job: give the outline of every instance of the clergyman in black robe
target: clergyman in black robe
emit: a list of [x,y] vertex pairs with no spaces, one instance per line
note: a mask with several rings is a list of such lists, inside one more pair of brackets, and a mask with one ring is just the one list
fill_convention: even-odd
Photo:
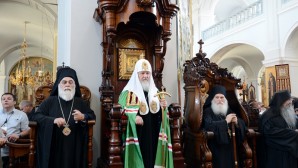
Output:
[[81,98],[80,86],[77,77],[75,70],[68,67],[63,67],[57,71],[57,79],[55,82],[49,98],[43,101],[35,113],[32,120],[37,121],[38,125],[37,130],[38,130],[37,149],[37,168],[86,168],[88,163],[87,156],[88,146],[88,126],[87,124],[88,120],[94,120],[96,117],[93,111],[89,107]]
[[272,99],[269,105],[271,107],[264,112],[260,118],[259,123],[259,130],[262,136],[261,137],[261,144],[259,149],[261,152],[261,160],[260,164],[265,164],[261,167],[268,168],[297,168],[298,148],[298,143],[297,120],[292,103],[292,99],[290,93],[286,90],[277,92],[273,95]]
[[[237,146],[243,141],[246,130],[245,124],[243,120],[237,117],[237,115],[233,112],[231,110],[228,105],[228,102],[226,98],[226,89],[220,85],[215,85],[212,89],[204,105],[203,116],[203,128],[207,131],[212,131],[214,134],[214,138],[208,141],[208,145],[212,153],[212,163],[214,168],[233,168],[235,165],[231,132],[231,124],[234,123],[235,127]],[[239,163],[241,168],[241,163],[237,162]]]

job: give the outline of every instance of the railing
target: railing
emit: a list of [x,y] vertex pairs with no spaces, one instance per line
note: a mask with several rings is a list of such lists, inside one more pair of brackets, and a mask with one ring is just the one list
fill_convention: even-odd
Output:
[[203,40],[207,40],[207,39],[223,33],[224,32],[230,29],[246,22],[262,14],[263,14],[263,1],[261,0],[259,1],[254,3],[249,6],[241,11],[225,20],[222,21],[208,28],[202,32],[202,36]]

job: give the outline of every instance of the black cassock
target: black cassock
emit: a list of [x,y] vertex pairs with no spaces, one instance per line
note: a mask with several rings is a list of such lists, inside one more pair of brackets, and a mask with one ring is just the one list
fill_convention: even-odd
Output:
[[[208,141],[208,145],[212,153],[212,159],[213,167],[216,168],[233,168],[234,166],[233,144],[232,141],[231,137],[229,133],[229,127],[225,119],[225,116],[217,115],[214,114],[210,106],[204,110],[203,117],[203,128],[207,131],[211,131],[215,134],[213,139]],[[240,146],[240,143],[243,141],[246,129],[244,121],[242,120],[238,117],[238,128],[235,129],[236,133],[236,136],[237,146]],[[230,111],[229,109],[227,115],[231,113],[231,109]],[[239,163],[240,168],[242,163]],[[239,152],[238,155],[239,157]]]
[[261,166],[265,168],[297,168],[298,148],[298,133],[294,129],[290,129],[285,121],[281,115],[273,115],[270,109],[263,113],[260,119],[259,124],[259,130],[262,135],[261,144],[259,149],[261,153],[260,156],[263,158],[260,158],[261,162]]
[[[144,164],[145,168],[154,168],[158,139],[160,130],[162,113],[161,110],[154,114],[149,111],[148,114],[144,115],[138,115],[142,117],[143,121],[143,125],[141,126],[137,125],[137,131],[139,142],[140,147]],[[145,97],[147,97],[148,93],[144,91]]]
[[[87,157],[88,127],[87,122],[80,121],[77,123],[75,123],[74,118],[70,113],[74,112],[70,112],[72,101],[65,101],[60,98],[61,105],[63,110],[66,122],[68,119],[69,115],[71,115],[68,123],[71,130],[70,135],[66,136],[62,133],[63,126],[59,128],[55,123],[54,125],[54,119],[57,118],[63,117],[58,100],[58,96],[51,96],[44,101],[43,101],[33,116],[33,120],[38,122],[38,126],[37,153],[37,168],[83,168],[87,167]],[[87,115],[87,120],[92,120],[96,118],[94,113],[81,98],[75,97],[72,110],[76,109]]]

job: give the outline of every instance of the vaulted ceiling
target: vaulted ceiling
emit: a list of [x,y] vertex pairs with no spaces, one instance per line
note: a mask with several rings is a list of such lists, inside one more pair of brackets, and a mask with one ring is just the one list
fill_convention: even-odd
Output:
[[54,40],[57,33],[57,11],[58,7],[57,4],[57,0],[0,0],[0,23],[1,27],[0,32],[0,63],[4,60],[10,57],[16,58],[20,57],[20,46],[24,40],[25,32],[25,21],[30,22],[26,26],[26,39],[28,46],[27,52],[27,56],[42,56],[51,59],[53,58]]

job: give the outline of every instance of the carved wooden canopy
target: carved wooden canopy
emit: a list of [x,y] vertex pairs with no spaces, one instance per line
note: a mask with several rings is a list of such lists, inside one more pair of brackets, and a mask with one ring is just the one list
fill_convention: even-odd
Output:
[[167,0],[99,0],[97,8],[94,17],[103,25],[103,39],[102,43],[103,51],[103,63],[104,67],[102,73],[102,79],[103,81],[100,90],[102,92],[102,96],[106,96],[113,100],[118,98],[118,96],[127,82],[127,77],[121,78],[124,72],[120,73],[120,65],[119,56],[121,56],[121,51],[125,50],[138,51],[143,50],[143,57],[147,59],[151,62],[153,70],[153,74],[157,87],[162,87],[162,73],[164,66],[164,58],[167,48],[167,43],[170,39],[171,34],[171,18],[177,14],[178,8],[175,4],[172,4]]

